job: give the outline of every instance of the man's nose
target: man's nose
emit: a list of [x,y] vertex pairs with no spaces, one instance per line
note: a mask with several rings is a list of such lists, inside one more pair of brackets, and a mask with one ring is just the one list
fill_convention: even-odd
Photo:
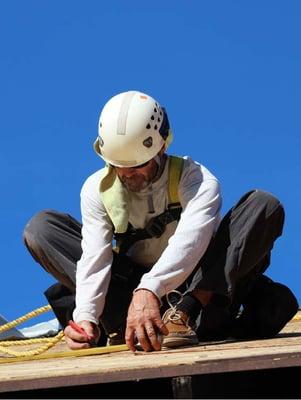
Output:
[[132,168],[123,168],[119,170],[119,174],[123,176],[128,177],[132,176],[135,172],[136,171]]

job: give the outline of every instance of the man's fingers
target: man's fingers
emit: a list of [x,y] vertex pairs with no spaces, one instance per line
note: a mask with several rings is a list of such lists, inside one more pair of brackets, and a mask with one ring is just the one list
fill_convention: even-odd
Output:
[[157,333],[153,326],[154,325],[146,325],[145,328],[146,333],[149,340],[153,349],[158,351],[159,350],[161,349],[161,341],[160,341]]
[[144,289],[140,289],[134,292],[132,301],[129,308],[127,319],[126,342],[129,348],[134,352],[134,334],[136,337],[144,351],[159,350],[161,349],[161,341],[158,334],[168,335],[168,331],[163,322],[160,315],[159,302],[158,298],[151,291]]
[[164,335],[168,335],[169,332],[167,328],[161,318],[158,318],[154,320],[154,322],[159,331]]
[[65,336],[67,346],[72,350],[86,349],[91,347],[91,345],[89,343],[85,342],[86,343],[78,342],[77,342],[73,340],[69,337]]
[[125,336],[126,344],[131,351],[134,352],[136,351],[134,343],[134,330],[131,328],[127,327],[126,330]]
[[100,330],[98,326],[88,321],[81,321],[79,324],[85,331],[90,338],[90,339],[94,339],[93,338],[97,341],[99,339],[100,335]]
[[152,350],[152,348],[145,333],[145,331],[143,327],[138,327],[136,330],[136,336],[138,341],[143,349],[143,350],[147,352]]
[[83,334],[78,332],[70,326],[67,326],[64,331],[65,336],[68,337],[77,342],[88,342],[88,336],[87,334]]

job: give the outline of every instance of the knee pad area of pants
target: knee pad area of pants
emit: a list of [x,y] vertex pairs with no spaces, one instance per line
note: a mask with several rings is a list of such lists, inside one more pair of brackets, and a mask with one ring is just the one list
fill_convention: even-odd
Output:
[[282,219],[284,218],[284,210],[282,205],[278,199],[273,195],[271,193],[260,190],[255,190],[251,195],[252,201],[253,201],[262,206],[265,205],[266,213],[267,218],[277,210],[279,210],[279,213]]
[[290,289],[286,286],[280,283],[274,282],[265,276],[261,276],[250,293],[244,305],[244,308],[240,316],[237,320],[234,336],[238,338],[268,338],[273,337],[280,332],[289,320],[295,315],[298,310],[298,303],[296,298]]
[[26,245],[30,247],[34,247],[39,244],[39,242],[42,238],[47,236],[51,230],[51,221],[55,215],[55,211],[51,210],[46,210],[39,212],[32,217],[26,225],[23,234],[23,238]]

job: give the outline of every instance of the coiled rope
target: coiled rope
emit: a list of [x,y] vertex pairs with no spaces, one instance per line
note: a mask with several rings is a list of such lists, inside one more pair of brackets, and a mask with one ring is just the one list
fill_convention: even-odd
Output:
[[50,305],[48,305],[39,308],[28,313],[21,317],[20,317],[13,321],[7,323],[1,326],[0,327],[0,333],[1,333],[10,329],[24,322],[41,314],[48,311],[52,310]]
[[[60,341],[64,339],[64,332],[60,331],[55,337],[49,338],[23,339],[12,341],[0,341],[0,351],[13,357],[0,358],[0,364],[9,363],[13,363],[23,361],[28,361],[44,359],[67,357],[78,357],[90,355],[97,355],[129,350],[126,345],[118,345],[85,349],[74,351],[75,350],[68,351],[52,352],[48,354],[44,353]],[[51,306],[47,305],[34,310],[15,320],[0,326],[0,333],[7,331],[20,324],[45,312],[52,310]],[[7,348],[10,346],[36,344],[38,343],[46,343],[46,344],[33,350],[21,351],[16,351]]]
[[[55,337],[49,338],[31,339],[27,339],[25,344],[47,343],[42,346],[38,348],[32,350],[22,351],[17,351],[6,348],[12,345],[24,345],[24,340],[8,341],[1,343],[0,347],[0,351],[6,354],[12,355],[17,357],[30,356],[34,356],[43,353],[58,343],[64,336],[64,331],[60,331]],[[7,331],[16,326],[22,323],[43,313],[51,310],[51,306],[47,305],[34,310],[15,320],[0,326],[0,333]]]
[[[26,338],[22,338],[15,340],[0,340],[1,345],[0,346],[6,347],[13,346],[24,346],[24,344],[29,345],[27,344],[32,344],[45,343],[49,342],[49,337],[42,337],[40,338],[31,338],[33,339]],[[60,340],[64,341],[64,337]],[[27,341],[26,342],[26,343],[23,342]]]
[[[64,331],[60,331],[54,338],[49,338],[47,344],[33,350],[21,351],[17,351],[10,349],[9,349],[5,346],[0,345],[0,350],[4,353],[18,357],[29,356],[33,356],[41,354],[48,350],[55,345],[62,339],[64,335]],[[27,340],[25,344],[28,344]],[[20,345],[22,344],[21,342]]]

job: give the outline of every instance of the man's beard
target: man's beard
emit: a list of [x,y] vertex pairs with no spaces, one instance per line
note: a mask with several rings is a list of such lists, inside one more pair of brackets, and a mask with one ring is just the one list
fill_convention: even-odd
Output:
[[147,178],[143,175],[139,173],[137,173],[129,177],[120,177],[120,179],[126,188],[130,191],[134,192],[138,192],[144,189],[150,184],[152,180],[151,178]]

